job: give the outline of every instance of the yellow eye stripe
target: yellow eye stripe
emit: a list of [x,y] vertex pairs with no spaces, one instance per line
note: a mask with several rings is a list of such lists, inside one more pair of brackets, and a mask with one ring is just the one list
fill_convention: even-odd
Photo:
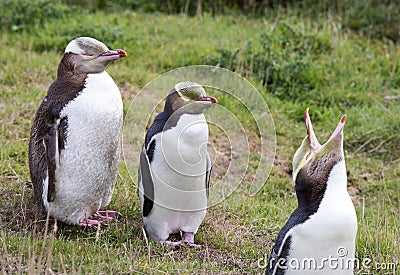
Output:
[[205,91],[201,85],[193,82],[180,82],[182,83],[178,83],[175,87],[175,89],[183,100],[186,101],[196,100],[206,95]]

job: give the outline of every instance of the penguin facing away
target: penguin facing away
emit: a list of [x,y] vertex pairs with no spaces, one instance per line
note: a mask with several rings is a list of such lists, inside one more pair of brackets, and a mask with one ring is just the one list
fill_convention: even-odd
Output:
[[[210,157],[207,152],[208,132],[208,126],[203,111],[218,101],[214,97],[208,96],[201,85],[191,82],[180,82],[171,90],[166,99],[164,111],[157,115],[153,123],[147,132],[140,157],[140,163],[138,171],[138,189],[143,221],[147,235],[152,239],[159,242],[164,242],[169,246],[178,246],[186,244],[191,246],[200,247],[194,243],[194,237],[206,214],[211,165]],[[182,233],[182,240],[175,242],[167,241],[169,234]]]
[[[117,170],[120,154],[120,143],[123,111],[122,106],[122,99],[118,88],[111,77],[105,70],[108,64],[112,61],[126,56],[126,52],[122,50],[109,50],[105,44],[93,38],[87,37],[80,37],[71,41],[66,47],[64,55],[58,67],[57,78],[51,85],[46,96],[37,111],[32,126],[29,145],[29,163],[31,179],[33,184],[34,202],[35,206],[57,220],[70,224],[85,226],[98,225],[103,220],[113,219],[118,213],[114,211],[97,211],[109,204],[116,180]],[[97,216],[100,221],[88,219],[93,215]]]
[[325,144],[320,145],[315,135],[307,109],[305,113],[305,122],[307,129],[307,135],[293,157],[293,175],[298,203],[298,207],[292,214],[279,233],[269,259],[266,274],[271,275],[286,274],[353,274],[355,251],[355,243],[357,228],[357,219],[355,210],[347,190],[347,179],[343,147],[343,129],[347,115],[342,117],[334,132]]

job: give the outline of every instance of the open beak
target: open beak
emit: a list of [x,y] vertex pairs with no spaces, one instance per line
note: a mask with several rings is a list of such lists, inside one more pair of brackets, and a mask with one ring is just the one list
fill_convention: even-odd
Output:
[[335,130],[329,139],[328,142],[334,138],[340,133],[341,133],[345,124],[345,123],[347,116],[345,115],[343,115],[338,124]]
[[205,96],[203,97],[202,97],[196,100],[196,102],[208,105],[210,105],[218,102],[217,99],[211,96]]
[[121,49],[116,49],[118,50],[110,50],[98,56],[101,58],[108,60],[113,60],[121,58],[128,56],[127,55],[125,51]]
[[314,150],[318,150],[321,146],[321,145],[318,141],[314,132],[309,114],[309,108],[307,108],[304,114],[304,117],[307,130],[307,133],[311,149]]

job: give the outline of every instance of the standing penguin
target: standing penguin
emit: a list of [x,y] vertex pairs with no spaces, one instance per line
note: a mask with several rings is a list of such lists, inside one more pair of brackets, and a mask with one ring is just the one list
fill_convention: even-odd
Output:
[[[165,242],[171,246],[179,246],[185,244],[197,247],[194,241],[194,237],[205,216],[206,212],[211,163],[207,150],[208,134],[208,126],[203,111],[212,104],[218,102],[214,97],[208,96],[201,85],[191,82],[180,82],[172,89],[166,99],[164,110],[155,119],[146,135],[140,158],[140,164],[138,173],[139,191],[143,222],[148,236],[155,241]],[[182,232],[182,240],[177,242],[166,241],[170,234],[178,233]]]
[[341,119],[333,134],[325,144],[321,145],[315,136],[307,108],[305,115],[305,122],[308,134],[295,154],[293,160],[293,175],[298,203],[298,208],[293,212],[285,225],[281,230],[273,247],[266,271],[267,275],[274,274],[353,274],[355,251],[355,243],[357,228],[357,219],[354,207],[347,191],[347,179],[343,148],[343,129],[346,118],[345,114]]
[[29,165],[34,194],[34,201],[37,207],[49,213],[53,218],[66,223],[84,226],[98,225],[100,221],[88,219],[94,214],[101,219],[111,219],[119,213],[113,211],[97,211],[109,204],[116,180],[117,170],[120,154],[120,143],[123,112],[122,99],[118,88],[105,69],[111,61],[127,56],[124,50],[109,50],[106,45],[95,39],[88,37],[82,37],[72,40],[66,47],[64,55],[58,67],[57,78],[51,85],[45,98],[37,111],[31,130],[29,148]]

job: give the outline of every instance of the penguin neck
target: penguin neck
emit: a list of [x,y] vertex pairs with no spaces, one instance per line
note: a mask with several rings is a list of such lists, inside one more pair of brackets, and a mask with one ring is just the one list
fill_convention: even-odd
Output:
[[299,184],[296,184],[296,193],[298,204],[298,208],[305,210],[307,212],[316,212],[320,204],[324,197],[331,195],[336,196],[343,194],[347,194],[347,179],[345,163],[344,158],[333,166],[331,170],[327,176],[325,181],[317,184],[313,183],[309,183],[309,187],[313,185],[313,188],[301,188]]
[[73,54],[71,53],[65,53],[60,63],[59,64],[57,72],[57,78],[68,82],[72,85],[77,84],[75,85],[80,85],[84,82],[87,77],[88,74],[83,72],[76,72],[75,67],[75,66],[72,60],[73,58]]
[[166,100],[164,108],[164,111],[169,117],[173,115],[177,115],[176,114],[177,111],[178,113],[182,106],[183,108],[183,103],[180,97],[177,92],[172,92],[174,93],[169,94]]
[[304,191],[300,191],[296,188],[296,193],[298,204],[298,208],[304,210],[301,212],[311,213],[309,212],[313,213],[316,212],[325,194],[327,186],[325,185],[320,188],[322,189],[317,190],[309,191],[311,190]]
[[345,165],[345,161],[343,158],[343,160],[337,163],[332,169],[327,181],[327,187],[328,191],[333,190],[336,192],[345,192],[347,195],[347,174]]

